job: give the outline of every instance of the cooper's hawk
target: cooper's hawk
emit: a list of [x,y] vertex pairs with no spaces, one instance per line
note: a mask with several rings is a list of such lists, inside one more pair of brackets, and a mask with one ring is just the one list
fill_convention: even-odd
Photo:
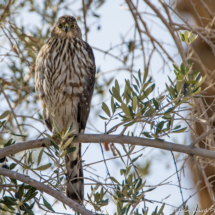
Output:
[[[40,99],[44,120],[49,130],[54,134],[56,133],[53,123],[54,120],[59,131],[67,130],[73,122],[72,130],[76,131],[73,133],[79,133],[85,129],[90,109],[90,105],[94,88],[95,78],[95,63],[93,51],[87,42],[83,41],[81,31],[74,17],[67,15],[59,18],[52,31],[51,32],[51,36],[41,49],[36,59],[35,78],[35,87]],[[83,180],[83,173],[81,159],[81,144],[72,143],[69,147],[76,147],[75,151],[66,155],[65,160],[68,181],[67,186],[67,196],[79,203],[83,202],[84,191]]]

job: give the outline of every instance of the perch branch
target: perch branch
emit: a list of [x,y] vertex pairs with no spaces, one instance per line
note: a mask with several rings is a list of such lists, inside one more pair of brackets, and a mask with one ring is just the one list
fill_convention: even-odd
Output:
[[[152,147],[170,151],[170,150],[187,154],[200,156],[206,158],[215,159],[215,152],[209,150],[196,147],[193,147],[189,145],[182,145],[169,142],[163,142],[158,140],[154,140],[136,137],[124,136],[118,135],[96,134],[79,134],[77,138],[74,141],[74,143],[99,143],[99,139],[101,142],[105,142],[109,143],[110,142],[124,144],[130,144],[135,145]],[[46,144],[50,146],[52,146],[51,145],[48,138],[44,138],[42,139],[29,141],[17,143],[13,145],[0,149],[0,158],[26,150],[31,149],[43,147],[46,147]]]

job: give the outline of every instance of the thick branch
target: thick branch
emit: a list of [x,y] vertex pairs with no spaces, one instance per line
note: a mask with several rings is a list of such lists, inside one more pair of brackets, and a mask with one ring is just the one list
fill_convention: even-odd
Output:
[[0,168],[0,175],[6,176],[20,181],[24,183],[28,184],[38,189],[39,190],[44,192],[50,195],[60,201],[72,208],[73,210],[82,214],[83,215],[93,215],[93,213],[87,210],[77,203],[64,195],[63,194],[62,192],[55,190],[50,187],[27,176],[13,171],[2,168]]
[[[200,148],[189,146],[182,145],[169,142],[163,142],[158,140],[154,140],[136,137],[124,136],[118,135],[96,134],[79,134],[79,135],[74,141],[74,143],[94,143],[105,142],[109,143],[114,142],[112,143],[128,144],[158,148],[171,151],[175,151],[188,154],[195,155],[207,158],[215,159],[215,152],[208,150]],[[26,150],[36,148],[42,147],[46,147],[46,144],[50,146],[49,140],[45,137],[44,139],[28,141],[19,143],[17,143],[14,145],[10,146],[0,149],[0,158]]]

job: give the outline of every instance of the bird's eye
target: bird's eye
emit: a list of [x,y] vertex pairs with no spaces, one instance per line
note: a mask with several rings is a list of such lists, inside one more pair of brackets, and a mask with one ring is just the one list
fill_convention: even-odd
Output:
[[71,28],[75,28],[75,27],[74,23],[72,26],[71,24]]
[[58,27],[61,28],[62,28],[62,24],[59,24]]

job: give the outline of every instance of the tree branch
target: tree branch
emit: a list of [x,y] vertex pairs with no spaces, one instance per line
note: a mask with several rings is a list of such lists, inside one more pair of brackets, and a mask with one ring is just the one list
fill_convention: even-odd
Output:
[[28,184],[38,189],[39,190],[44,192],[50,195],[70,207],[75,211],[80,213],[83,215],[95,215],[90,211],[89,211],[81,206],[81,205],[77,203],[71,199],[67,197],[60,191],[55,190],[50,187],[27,176],[10,170],[4,168],[0,168],[0,174],[20,181],[24,183]]
[[[182,145],[169,142],[163,142],[158,140],[154,140],[136,137],[124,136],[118,135],[96,134],[79,134],[77,138],[72,142],[77,143],[97,143],[101,142],[105,142],[110,143],[110,142],[124,144],[128,144],[158,148],[165,150],[179,152],[187,154],[200,156],[206,158],[215,159],[215,152],[208,150],[196,147],[193,147],[192,143],[191,142],[191,146]],[[43,147],[46,147],[46,144],[50,146],[52,146],[51,145],[48,138],[44,138],[44,139],[35,140],[17,143],[13,145],[0,149],[0,158],[26,150],[31,149]]]

